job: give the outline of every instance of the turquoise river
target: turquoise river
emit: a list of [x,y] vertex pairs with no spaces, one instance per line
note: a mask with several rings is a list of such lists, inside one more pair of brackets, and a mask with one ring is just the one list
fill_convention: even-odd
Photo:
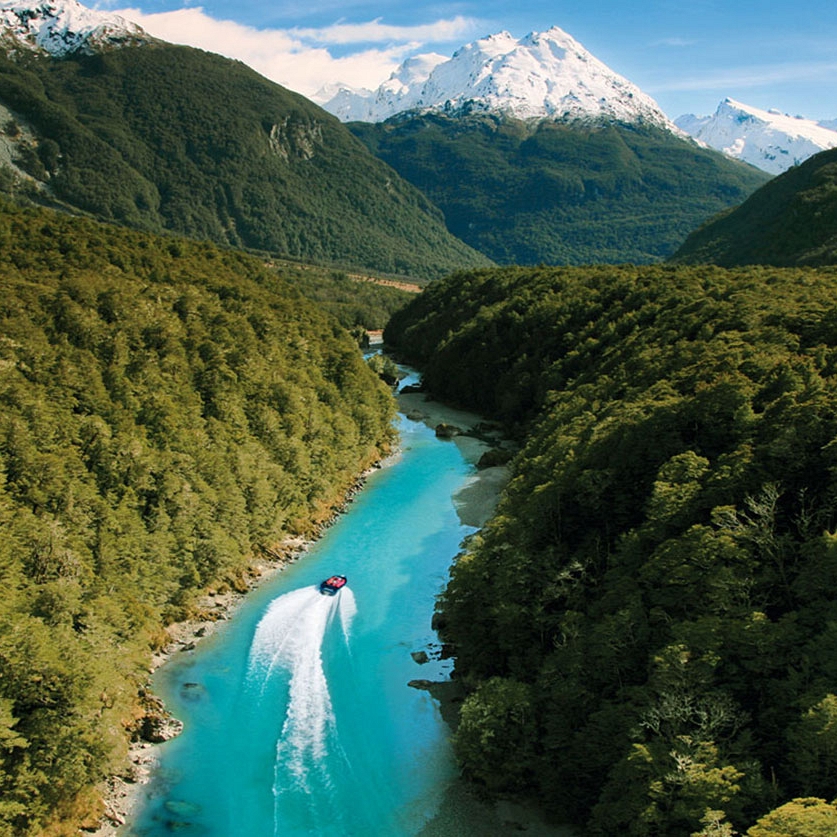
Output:
[[[445,680],[451,664],[437,659],[438,639],[430,628],[435,600],[445,584],[451,562],[465,537],[476,530],[460,521],[454,498],[474,480],[475,469],[454,442],[438,440],[430,426],[400,416],[401,452],[373,475],[348,509],[307,553],[247,596],[232,618],[190,652],[181,652],[155,673],[154,688],[186,727],[179,737],[157,748],[158,765],[129,834],[150,837],[175,834],[211,837],[293,837],[299,835],[465,837],[506,832],[505,827],[486,825],[479,805],[461,788],[449,743],[450,732],[431,693],[407,684],[413,679]],[[348,577],[348,585],[334,598],[318,593],[317,582],[337,572]],[[420,666],[411,653],[429,651],[430,661]]]

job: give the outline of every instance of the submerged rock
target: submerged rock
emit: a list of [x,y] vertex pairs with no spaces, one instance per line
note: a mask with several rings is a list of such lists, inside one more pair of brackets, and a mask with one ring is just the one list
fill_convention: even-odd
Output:
[[180,690],[180,695],[183,700],[190,702],[199,702],[205,695],[206,691],[202,684],[191,682],[182,683]]
[[178,816],[184,817],[193,816],[201,812],[201,806],[195,803],[184,800],[170,799],[165,802],[164,806],[167,811]]

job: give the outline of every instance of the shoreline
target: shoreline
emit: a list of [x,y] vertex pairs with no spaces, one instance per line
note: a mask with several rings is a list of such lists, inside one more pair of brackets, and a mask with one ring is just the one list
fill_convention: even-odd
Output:
[[[396,447],[390,455],[361,474],[337,510],[308,537],[292,536],[284,539],[270,556],[254,557],[245,573],[246,589],[207,590],[194,604],[195,617],[165,627],[169,642],[150,656],[148,676],[182,652],[193,651],[199,642],[214,633],[220,624],[232,618],[249,593],[272,579],[288,565],[301,559],[346,509],[354,495],[363,488],[369,476],[377,470],[397,460],[401,451]],[[158,762],[157,744],[179,735],[183,725],[167,713],[161,700],[149,691],[147,699],[159,709],[162,731],[159,741],[138,740],[130,743],[123,773],[108,778],[101,788],[104,808],[97,829],[85,832],[97,837],[128,837],[134,815],[144,802],[145,792]],[[467,462],[476,465],[481,455],[503,439],[489,442],[468,432],[483,420],[479,416],[430,399],[423,393],[398,393],[396,397],[400,412],[408,419],[422,422],[432,429],[441,424],[454,425],[462,430],[451,437]],[[478,470],[452,499],[462,524],[480,528],[491,515],[510,473],[506,465]]]
[[[363,471],[330,517],[317,526],[310,536],[288,536],[272,549],[270,555],[253,556],[243,574],[247,584],[244,589],[227,588],[220,591],[211,587],[194,602],[195,615],[188,619],[168,625],[164,629],[168,637],[166,645],[152,652],[147,670],[149,679],[155,671],[181,653],[195,650],[199,642],[215,633],[220,625],[232,619],[249,594],[271,580],[289,565],[301,559],[346,510],[354,496],[361,491],[370,475],[398,457],[397,449],[382,460]],[[141,738],[130,742],[123,770],[118,774],[110,776],[99,785],[103,809],[96,828],[82,830],[93,837],[129,837],[133,817],[144,800],[144,792],[158,763],[157,745],[175,737],[182,731],[183,723],[169,714],[163,701],[146,684],[140,691],[140,696],[153,711],[143,717],[155,719],[161,735],[153,741]]]
[[[153,652],[149,661],[148,674],[150,678],[156,670],[183,652],[193,651],[200,641],[212,635],[220,625],[232,618],[249,593],[273,578],[289,564],[299,560],[317,539],[294,536],[285,539],[276,550],[277,557],[253,559],[246,571],[247,586],[245,590],[230,589],[220,592],[210,589],[196,601],[195,608],[199,615],[181,622],[174,623],[164,628],[170,639],[165,646]],[[158,763],[157,745],[177,736],[182,729],[182,723],[168,713],[162,700],[146,687],[146,700],[159,708],[163,731],[158,741],[139,740],[130,742],[123,773],[109,777],[101,787],[104,809],[97,828],[91,831],[84,830],[95,837],[127,837],[133,816],[144,801],[144,792]],[[317,536],[329,524],[325,523],[320,529]]]
[[[501,449],[511,453],[517,449],[497,426],[485,429],[487,423],[477,414],[437,401],[426,393],[412,391],[395,395],[401,413],[408,419],[422,422],[458,447],[464,459],[478,469],[452,498],[461,523],[480,529],[492,516],[500,496],[511,475],[511,470],[508,464],[501,464],[479,467],[480,460],[487,451]],[[441,425],[444,429],[441,434],[438,429]]]

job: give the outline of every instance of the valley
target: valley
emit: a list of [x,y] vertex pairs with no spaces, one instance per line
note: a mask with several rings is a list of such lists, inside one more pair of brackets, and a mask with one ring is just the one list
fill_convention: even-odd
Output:
[[[600,837],[826,837],[837,822],[837,670],[834,666],[837,392],[835,155],[828,122],[780,117],[729,98],[717,117],[726,151],[755,143],[762,158],[791,153],[797,127],[817,136],[778,177],[686,136],[650,96],[559,28],[473,37],[451,54],[410,55],[377,89],[331,84],[318,104],[229,57],[163,40],[123,17],[68,1],[0,0],[0,642],[0,836],[65,837],[105,826],[125,837],[173,832],[256,835],[374,833],[435,837],[520,831]],[[159,751],[161,768],[145,805],[122,822],[107,788],[138,779],[130,757],[169,726],[160,691],[188,727]],[[223,624],[154,675],[150,663],[181,628],[211,618]],[[311,585],[344,569],[351,581],[332,604]],[[416,368],[397,417],[398,360]],[[252,592],[256,575],[281,565],[283,571]],[[230,620],[219,602],[247,594]],[[440,682],[457,694],[440,706]]]

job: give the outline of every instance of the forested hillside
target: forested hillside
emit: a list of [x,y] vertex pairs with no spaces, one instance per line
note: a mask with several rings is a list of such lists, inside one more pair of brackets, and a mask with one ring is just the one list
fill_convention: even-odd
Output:
[[500,264],[533,264],[650,263],[669,257],[695,228],[720,211],[737,204],[769,179],[767,174],[652,126],[618,124],[567,124],[546,120],[534,123],[491,115],[448,117],[440,114],[401,115],[379,124],[354,123],[349,126],[373,152],[421,190],[443,211],[449,231]]
[[832,265],[837,263],[837,148],[816,155],[764,185],[739,207],[714,219],[691,234],[671,260],[677,263],[711,263],[729,267],[751,264],[764,264],[784,266],[813,265]]
[[[14,116],[0,125],[19,165],[44,186],[37,199],[59,201],[104,219],[153,231],[166,230],[193,237],[314,261],[432,277],[460,267],[488,264],[487,260],[447,233],[441,214],[421,193],[372,156],[337,120],[306,99],[272,83],[244,65],[200,50],[158,43],[59,59],[17,51],[11,57],[0,49],[0,100]],[[8,169],[0,171],[0,188],[14,188]]]
[[391,444],[392,397],[365,363],[349,333],[256,259],[185,240],[158,237],[0,202],[0,689],[0,835],[72,835],[72,826],[97,809],[92,786],[110,772],[121,769],[138,689],[147,675],[150,650],[166,622],[187,614],[195,593],[212,583],[234,584],[252,556],[327,517],[358,475]]
[[282,272],[304,295],[335,316],[342,325],[358,334],[362,338],[365,331],[382,330],[394,313],[408,303],[421,288],[417,285],[403,285],[388,279],[354,275],[341,271],[328,270],[311,265],[283,263]]
[[682,837],[746,833],[752,837],[834,834],[837,814],[837,630],[837,448],[837,270],[645,267],[582,269],[510,269],[461,274],[432,286],[392,321],[385,339],[423,368],[431,392],[506,419],[526,440],[495,518],[465,546],[439,604],[444,636],[455,648],[457,674],[468,689],[454,743],[465,773],[491,793],[531,795],[595,836]]

